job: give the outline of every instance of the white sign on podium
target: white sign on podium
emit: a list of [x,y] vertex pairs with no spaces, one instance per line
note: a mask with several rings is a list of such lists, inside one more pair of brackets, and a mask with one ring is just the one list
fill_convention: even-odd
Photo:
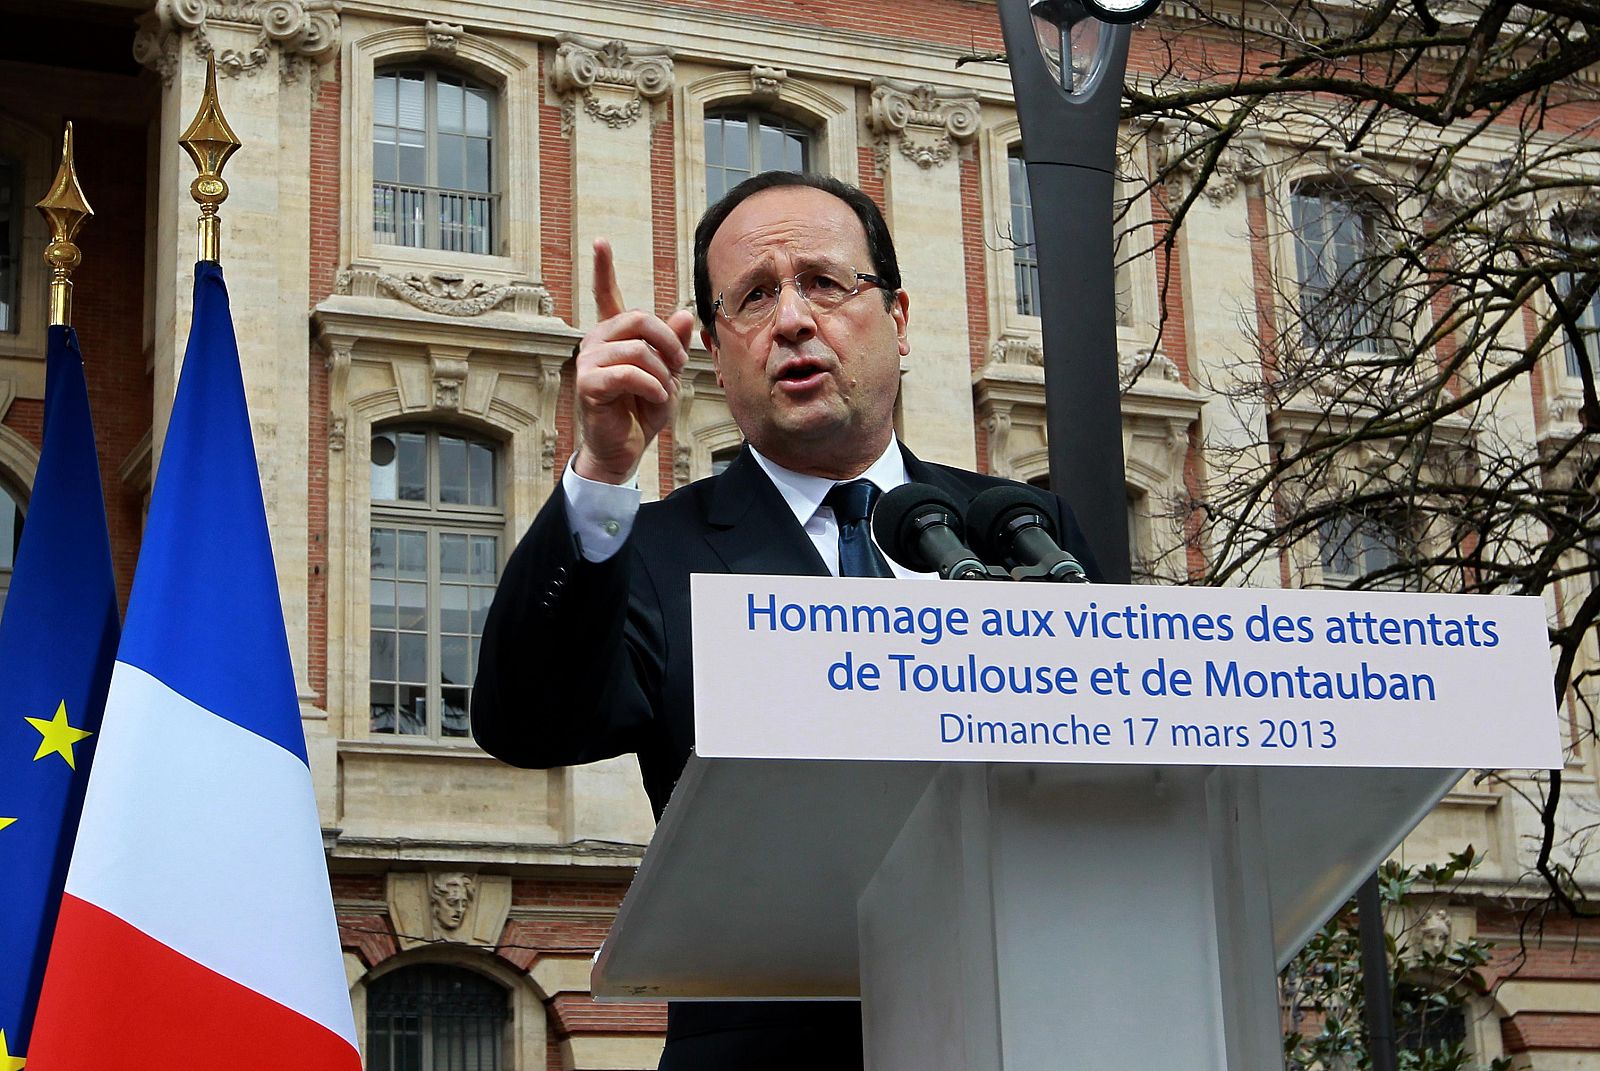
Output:
[[1294,766],[1553,768],[1560,765],[1542,600],[1532,597],[1431,595],[1378,592],[1004,583],[968,584],[850,579],[819,585],[815,578],[702,575],[693,577],[697,755],[735,757]]

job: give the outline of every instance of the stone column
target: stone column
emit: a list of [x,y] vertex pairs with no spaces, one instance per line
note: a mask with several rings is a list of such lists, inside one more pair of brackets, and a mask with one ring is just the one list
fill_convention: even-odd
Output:
[[216,57],[220,105],[242,145],[224,172],[231,192],[222,209],[222,262],[228,284],[292,657],[301,696],[310,697],[307,681],[308,314],[310,104],[314,85],[338,50],[339,16],[332,0],[159,0],[135,40],[135,57],[163,77],[156,233],[153,451],[159,460],[190,325],[198,210],[187,190],[195,172],[177,141],[199,108],[208,56]]
[[910,352],[902,385],[902,425],[908,444],[924,459],[970,468],[975,467],[976,454],[972,431],[971,379],[959,168],[955,160],[959,144],[969,142],[978,131],[979,111],[976,94],[878,78],[874,84],[866,123],[876,138],[875,155],[884,180],[886,214],[899,252],[903,284],[910,297]]
[[[577,265],[577,327],[586,331],[597,321],[593,290],[593,239],[604,236],[612,242],[621,294],[629,307],[653,309],[655,295],[650,141],[654,110],[672,88],[674,71],[671,54],[666,49],[633,47],[616,40],[600,42],[562,34],[551,70],[550,89],[561,98],[563,135],[572,140],[574,261]],[[654,443],[640,465],[639,481],[647,501],[659,496],[659,463]]]

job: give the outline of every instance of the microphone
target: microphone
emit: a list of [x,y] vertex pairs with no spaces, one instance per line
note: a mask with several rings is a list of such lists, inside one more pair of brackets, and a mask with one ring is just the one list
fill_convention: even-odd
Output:
[[990,579],[990,571],[965,544],[960,507],[950,496],[929,484],[911,483],[893,489],[881,496],[874,509],[872,519],[873,534],[883,551],[904,567],[917,572],[937,571],[941,579]]
[[1086,572],[1076,558],[1058,545],[1051,506],[1043,493],[1017,484],[991,487],[974,497],[968,508],[969,529],[975,547],[986,560],[1002,562],[1016,580],[1045,580],[1074,583],[1087,582]]

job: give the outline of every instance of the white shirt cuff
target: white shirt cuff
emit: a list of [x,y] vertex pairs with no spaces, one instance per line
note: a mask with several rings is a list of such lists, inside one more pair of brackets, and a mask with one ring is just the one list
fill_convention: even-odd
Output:
[[562,486],[570,531],[577,537],[584,559],[596,563],[603,562],[614,556],[629,536],[643,496],[635,481],[625,485],[616,485],[587,479],[577,474],[569,464],[562,476]]

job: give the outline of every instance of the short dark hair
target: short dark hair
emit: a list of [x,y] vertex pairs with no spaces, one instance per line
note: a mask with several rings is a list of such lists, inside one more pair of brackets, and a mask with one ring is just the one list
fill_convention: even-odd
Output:
[[830,194],[845,202],[859,219],[865,232],[872,270],[881,280],[886,308],[892,307],[894,295],[901,287],[901,277],[893,241],[883,214],[875,202],[859,188],[826,175],[788,171],[767,171],[738,183],[704,213],[695,230],[693,273],[696,309],[703,327],[715,338],[714,302],[707,260],[709,246],[717,230],[738,205],[753,195],[769,189],[784,187],[810,187]]

